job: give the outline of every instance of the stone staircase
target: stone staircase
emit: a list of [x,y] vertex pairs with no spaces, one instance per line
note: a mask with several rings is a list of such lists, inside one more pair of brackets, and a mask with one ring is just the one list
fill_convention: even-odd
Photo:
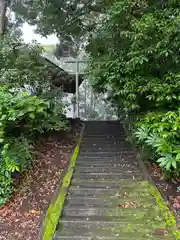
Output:
[[85,131],[80,151],[72,181],[68,194],[63,213],[60,220],[53,240],[146,240],[160,240],[173,239],[166,229],[166,225],[162,215],[162,211],[158,206],[150,191],[148,179],[143,172],[136,158],[136,154],[132,147],[125,140],[125,135],[118,122],[86,122]]

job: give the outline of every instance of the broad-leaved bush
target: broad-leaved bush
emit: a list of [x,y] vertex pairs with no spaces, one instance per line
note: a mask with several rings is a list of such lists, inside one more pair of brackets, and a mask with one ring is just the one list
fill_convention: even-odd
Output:
[[33,147],[36,139],[42,134],[52,131],[67,130],[67,124],[64,116],[63,105],[60,101],[56,102],[54,97],[49,98],[50,84],[48,81],[48,72],[49,70],[41,56],[41,48],[36,44],[24,44],[22,40],[10,31],[4,38],[0,40],[0,206],[10,199],[13,189],[13,179],[14,173],[26,171],[31,166],[33,158]]
[[179,164],[179,146],[180,142],[179,135],[179,115],[180,93],[180,0],[169,0],[165,1],[151,0],[144,1],[134,0],[115,0],[105,13],[102,21],[97,25],[97,29],[90,40],[87,50],[90,53],[91,59],[89,66],[89,72],[95,90],[99,92],[107,92],[111,101],[115,102],[124,117],[129,120],[132,116],[136,116],[132,124],[136,132],[137,139],[143,144],[147,145],[153,149],[157,155],[156,162],[166,171],[180,171]]

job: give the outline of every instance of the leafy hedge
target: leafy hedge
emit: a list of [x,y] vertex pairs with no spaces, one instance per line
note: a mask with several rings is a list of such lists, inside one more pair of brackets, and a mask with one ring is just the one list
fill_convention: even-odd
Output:
[[179,115],[180,93],[180,4],[179,0],[169,0],[165,1],[151,0],[144,1],[128,0],[115,0],[107,10],[102,21],[97,26],[97,30],[92,37],[87,49],[90,53],[91,59],[89,70],[94,88],[99,92],[108,92],[110,100],[116,103],[120,110],[123,118],[129,121],[133,115],[135,120],[131,123],[133,133],[135,133],[136,138],[141,145],[150,149],[153,155],[153,160],[157,162],[166,172],[170,173],[175,172],[178,176],[180,172],[179,163],[179,147],[180,143],[179,132]]
[[0,141],[2,152],[1,150],[0,171],[0,204],[3,204],[10,197],[12,190],[12,173],[15,171],[22,171],[26,170],[29,166],[33,157],[32,150],[32,146],[34,138],[39,133],[43,133],[49,131],[55,130],[55,131],[66,128],[66,124],[63,118],[62,109],[60,113],[54,109],[50,108],[49,102],[35,96],[31,96],[26,93],[10,93],[9,91],[0,89]]
[[2,204],[9,198],[12,191],[12,173],[16,171],[23,171],[27,169],[31,163],[33,156],[32,152],[32,148],[34,137],[37,137],[37,134],[41,134],[48,131],[57,131],[61,129],[65,129],[67,127],[63,117],[62,106],[59,109],[62,111],[57,111],[57,105],[55,105],[53,109],[49,102],[39,97],[35,96],[31,96],[25,92],[19,93],[10,93],[10,91],[6,89],[0,89],[0,143],[1,149],[0,172],[0,205]]
[[136,123],[136,128],[135,135],[140,145],[145,146],[151,150],[154,154],[154,160],[164,169],[168,172],[171,172],[176,169],[179,173],[180,165],[180,108],[178,111],[158,112],[150,112],[148,113]]
[[42,92],[47,91],[50,85],[47,80],[47,76],[49,69],[42,59],[41,55],[43,48],[35,42],[27,44],[24,43],[21,37],[17,36],[15,32],[11,31],[4,36],[3,40],[0,38],[0,81],[1,85],[9,86],[9,88],[24,89],[25,87],[29,89],[34,95],[38,95]]
[[22,40],[15,32],[11,31],[0,40],[0,96],[0,205],[4,204],[12,195],[13,187],[13,176],[15,172],[22,172],[27,170],[31,166],[33,158],[33,146],[36,139],[42,134],[52,131],[56,131],[67,128],[67,124],[63,114],[63,105],[54,100],[56,96],[51,90],[47,75],[49,70],[42,60],[41,54],[42,48],[35,43],[29,44],[24,44]]

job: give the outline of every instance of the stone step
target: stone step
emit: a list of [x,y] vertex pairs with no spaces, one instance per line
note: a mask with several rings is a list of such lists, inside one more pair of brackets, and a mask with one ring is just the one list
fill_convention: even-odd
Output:
[[93,139],[95,138],[89,138],[89,139],[87,138],[82,140],[81,145],[83,147],[89,148],[90,146],[90,148],[99,147],[108,147],[106,148],[112,147],[116,147],[124,145],[129,145],[129,143],[125,140],[124,136],[122,139],[118,138],[114,138],[108,139],[99,138]]
[[126,167],[120,168],[116,166],[117,167],[108,167],[104,165],[104,167],[102,167],[92,166],[94,165],[87,167],[80,167],[80,166],[76,168],[75,172],[78,173],[101,173],[99,172],[106,173],[128,173],[141,172],[141,169],[131,166],[133,167],[128,166]]
[[86,129],[85,127],[84,136],[109,136],[107,137],[111,136],[113,137],[117,136],[118,137],[124,135],[125,133],[124,131],[117,128],[113,128],[115,129],[111,128],[110,130],[108,125],[105,127],[101,128],[93,127],[89,128],[89,131],[87,127]]
[[124,141],[123,140],[125,139],[126,135],[125,133],[121,134],[123,133],[113,134],[105,134],[107,133],[101,134],[102,133],[98,134],[84,133],[83,136],[83,141],[92,140],[92,139],[96,139],[97,141],[102,139],[103,140],[111,140],[115,139]]
[[143,195],[149,194],[150,196],[150,194],[147,187],[146,187],[134,185],[131,186],[119,186],[119,188],[112,188],[114,187],[106,188],[91,188],[87,187],[71,186],[69,189],[69,195],[74,196],[103,196],[101,197],[109,196],[107,197],[122,196],[127,195],[128,192],[129,194],[130,195],[135,193]]
[[93,147],[83,147],[81,144],[81,153],[89,153],[87,154],[92,153],[94,152],[95,153],[99,152],[102,153],[106,152],[104,153],[112,153],[128,151],[133,151],[132,147],[127,146],[127,144],[123,144],[116,146],[112,146],[106,147],[105,145],[102,147],[97,147],[99,146]]
[[114,138],[110,139],[101,139],[103,138],[95,139],[97,138],[93,139],[94,138],[90,139],[85,139],[85,140],[83,139],[81,143],[81,147],[92,148],[98,147],[100,148],[104,148],[104,147],[108,148],[115,147],[113,148],[124,146],[128,147],[127,146],[133,147],[131,146],[133,145],[129,145],[131,144],[125,140],[123,136],[123,139]]
[[113,208],[107,208],[79,207],[75,207],[65,206],[63,210],[63,212],[62,216],[65,217],[84,217],[88,218],[92,216],[101,217],[108,217],[112,219],[113,220],[117,220],[121,221],[121,218],[124,217],[129,218],[130,223],[131,221],[133,222],[137,220],[154,219],[154,220],[159,219],[159,221],[163,221],[158,215],[161,213],[159,207],[155,206],[149,207],[150,206],[145,206],[141,208],[117,208],[119,207]]
[[78,197],[78,196],[83,198],[86,197],[102,198],[108,198],[112,199],[118,197],[124,197],[126,196],[127,198],[131,196],[138,197],[136,196],[142,197],[146,197],[150,195],[149,193],[144,191],[140,189],[136,191],[126,192],[126,190],[124,189],[119,190],[113,189],[96,189],[96,191],[95,192],[93,187],[93,189],[87,188],[82,188],[80,189],[72,187],[69,190],[68,194],[71,198],[74,197]]
[[102,222],[110,222],[108,223],[118,222],[119,224],[119,226],[124,223],[128,225],[128,223],[140,224],[143,222],[145,225],[146,227],[146,224],[151,224],[151,222],[153,226],[158,224],[159,223],[163,224],[164,219],[161,218],[157,216],[158,217],[150,216],[149,217],[145,216],[140,218],[140,217],[135,219],[128,215],[124,215],[120,217],[104,216],[80,216],[74,215],[76,216],[61,216],[60,220],[59,218],[59,224],[62,220],[66,220],[68,221],[69,219],[80,220],[86,222],[84,221],[97,222],[95,223]]
[[122,167],[126,165],[132,165],[136,166],[139,165],[138,160],[135,158],[126,158],[128,159],[122,158],[103,158],[105,159],[99,158],[78,158],[76,164],[77,164],[76,166],[82,165],[80,166],[87,165],[93,165],[102,167],[103,166],[110,165],[110,166],[114,165],[114,167]]
[[105,134],[112,135],[116,135],[121,134],[125,131],[123,129],[118,126],[118,127],[114,125],[110,124],[107,124],[102,126],[102,122],[101,124],[98,125],[100,126],[95,125],[97,126],[93,125],[89,126],[85,126],[85,130],[84,133],[86,134],[97,135],[97,134],[101,135]]
[[104,162],[104,161],[109,160],[113,161],[116,160],[120,162],[125,161],[132,161],[132,163],[135,159],[136,161],[136,156],[138,156],[134,153],[130,154],[122,153],[121,151],[121,153],[106,155],[95,154],[94,155],[90,154],[85,155],[87,154],[82,155],[80,154],[78,158],[78,162],[80,160],[89,160],[87,161],[93,160],[91,161],[95,160]]
[[129,146],[132,147],[132,145],[130,145],[130,143],[122,139],[118,139],[114,138],[110,139],[95,139],[91,138],[93,139],[87,139],[82,141],[81,144],[82,147],[91,148],[99,147],[103,148],[105,147],[110,148],[108,147],[112,147],[116,148],[114,147],[127,146],[125,147]]
[[[59,223],[64,220],[67,221],[72,220],[72,219],[77,221],[86,222],[86,221],[91,222],[96,222],[94,223],[102,222],[106,222],[110,224],[115,222],[119,223],[119,226],[125,224],[130,223],[128,222],[140,224],[143,222],[144,224],[144,219],[132,219],[132,217],[130,221],[130,216],[128,215],[124,215],[119,218],[120,217],[104,216],[70,216],[61,216],[60,220],[59,218]],[[153,223],[154,219],[154,216],[147,219],[146,223],[149,224]],[[158,222],[163,222],[162,219],[158,218]]]
[[83,142],[93,142],[91,141],[95,140],[95,142],[102,142],[113,141],[122,142],[126,142],[126,135],[120,135],[120,134],[116,136],[117,135],[112,135],[108,134],[104,135],[105,134],[95,134],[97,135],[93,134],[95,135],[89,134],[84,134],[83,137]]
[[80,157],[83,158],[99,158],[103,159],[105,156],[105,158],[116,157],[122,157],[123,153],[125,156],[125,154],[129,154],[129,155],[133,154],[135,157],[134,152],[134,151],[130,149],[129,151],[129,149],[125,150],[122,149],[121,151],[117,151],[117,149],[115,152],[105,151],[107,152],[103,151],[93,152],[95,151],[89,152],[82,152],[81,150],[80,155]]
[[143,207],[144,205],[149,206],[156,205],[156,200],[150,196],[147,196],[144,198],[143,199],[139,198],[139,194],[138,196],[132,196],[127,198],[127,196],[122,196],[121,198],[117,197],[111,198],[103,198],[83,197],[83,198],[79,196],[75,197],[68,197],[65,202],[65,205],[67,205],[71,207],[79,206],[86,207],[119,207],[123,206],[128,208],[137,207]]
[[[156,222],[156,224],[153,223],[153,221],[146,222],[146,229],[144,226],[144,222],[139,221],[137,220],[133,222],[134,221],[97,221],[83,220],[80,218],[67,217],[63,219],[60,219],[59,224],[59,230],[62,229],[62,233],[64,228],[65,229],[71,232],[78,232],[82,231],[83,232],[87,232],[91,231],[94,232],[98,232],[98,230],[101,230],[104,234],[106,230],[117,234],[126,233],[138,232],[139,234],[137,235],[141,235],[141,233],[153,235],[155,233],[155,229],[164,229],[166,223],[162,221],[163,222]],[[165,236],[162,233],[158,235]]]
[[57,235],[61,236],[66,237],[72,236],[70,237],[77,236],[82,238],[80,239],[86,239],[86,237],[92,237],[89,239],[93,240],[102,239],[114,239],[112,238],[119,239],[128,239],[127,237],[129,237],[129,239],[139,240],[139,239],[143,240],[145,239],[152,240],[165,240],[170,239],[161,234],[159,237],[159,234],[148,233],[138,232],[137,231],[131,232],[124,232],[118,233],[113,230],[105,229],[107,230],[94,229],[90,229],[86,231],[85,230],[85,229],[80,230],[72,229],[65,229],[65,228],[55,234]]
[[136,188],[142,187],[144,190],[144,188],[148,188],[148,181],[141,181],[135,182],[137,181],[132,181],[132,180],[127,182],[122,179],[123,180],[111,181],[105,180],[101,181],[99,180],[93,181],[87,180],[73,179],[71,183],[72,188],[73,187],[80,188],[88,188],[95,189],[100,188],[109,189],[116,189],[114,190],[122,189],[122,188],[130,190]]
[[92,149],[97,148],[106,148],[108,149],[114,147],[115,149],[115,147],[119,148],[118,147],[123,145],[122,142],[120,142],[113,140],[115,141],[108,141],[95,143],[94,141],[88,142],[81,142],[81,147],[84,148],[94,148]]
[[96,139],[97,141],[95,142],[97,142],[102,139],[104,141],[110,140],[109,141],[113,140],[124,141],[125,137],[125,136],[124,132],[123,134],[118,134],[120,133],[116,134],[102,133],[98,134],[100,133],[96,134],[88,133],[89,134],[85,133],[83,135],[83,142],[87,141],[88,140]]
[[102,125],[102,123],[98,124],[100,125],[95,125],[93,124],[89,126],[85,126],[85,130],[84,133],[87,134],[97,135],[98,133],[99,135],[106,134],[112,135],[116,134],[114,135],[122,134],[124,132],[123,128],[120,128],[120,127],[116,125],[108,124]]
[[106,179],[110,180],[111,178],[111,180],[115,179],[113,180],[120,179],[131,179],[135,181],[136,180],[144,180],[145,178],[146,177],[142,175],[144,174],[136,173],[112,173],[114,174],[110,173],[82,173],[74,172],[73,177],[75,178],[84,179],[88,180],[86,179],[100,179],[98,180]]
[[101,162],[94,160],[89,161],[86,159],[84,160],[77,160],[76,166],[77,170],[79,167],[89,167],[94,168],[92,167],[97,168],[104,168],[102,167],[109,168],[113,168],[124,169],[128,168],[132,169],[131,168],[135,169],[140,168],[140,167],[137,161],[135,161],[131,163],[127,161],[122,161],[122,162],[118,160],[116,163],[116,161],[108,160],[103,161],[105,162],[99,161]]
[[113,134],[118,135],[123,133],[124,132],[122,124],[120,126],[120,123],[116,122],[103,121],[99,122],[92,121],[90,122],[85,122],[85,129],[84,134],[89,134],[93,135],[102,134]]
[[97,149],[93,148],[81,148],[80,151],[82,156],[86,155],[89,156],[98,154],[102,154],[102,156],[105,156],[109,154],[109,156],[113,156],[113,152],[114,154],[114,156],[119,156],[123,154],[123,153],[127,153],[129,154],[134,153],[133,149],[129,148],[125,148],[124,146],[120,146],[119,148],[112,148],[114,147],[107,149],[109,148],[100,148],[102,149],[95,148]]
[[129,179],[119,179],[115,180],[109,179],[100,180],[100,179],[86,179],[73,178],[71,182],[71,186],[77,186],[91,188],[107,188],[105,187],[109,186],[113,188],[118,188],[124,186],[134,186],[134,182],[136,185],[145,183],[143,186],[147,183],[148,186],[148,181],[136,181]]
[[78,156],[77,162],[82,161],[90,162],[91,161],[95,161],[99,163],[110,162],[110,161],[113,162],[115,161],[119,163],[130,162],[132,162],[137,161],[136,156],[135,154],[129,155],[124,154],[120,153],[122,154],[115,156],[114,155],[108,156],[104,156],[96,155],[96,158],[95,156],[87,155],[83,156],[79,155],[79,158]]

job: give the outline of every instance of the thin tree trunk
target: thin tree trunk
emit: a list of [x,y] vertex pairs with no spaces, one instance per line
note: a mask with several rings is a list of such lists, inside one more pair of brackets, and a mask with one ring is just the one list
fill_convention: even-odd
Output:
[[6,14],[7,6],[7,0],[0,0],[0,36],[2,37],[4,35],[5,31]]

